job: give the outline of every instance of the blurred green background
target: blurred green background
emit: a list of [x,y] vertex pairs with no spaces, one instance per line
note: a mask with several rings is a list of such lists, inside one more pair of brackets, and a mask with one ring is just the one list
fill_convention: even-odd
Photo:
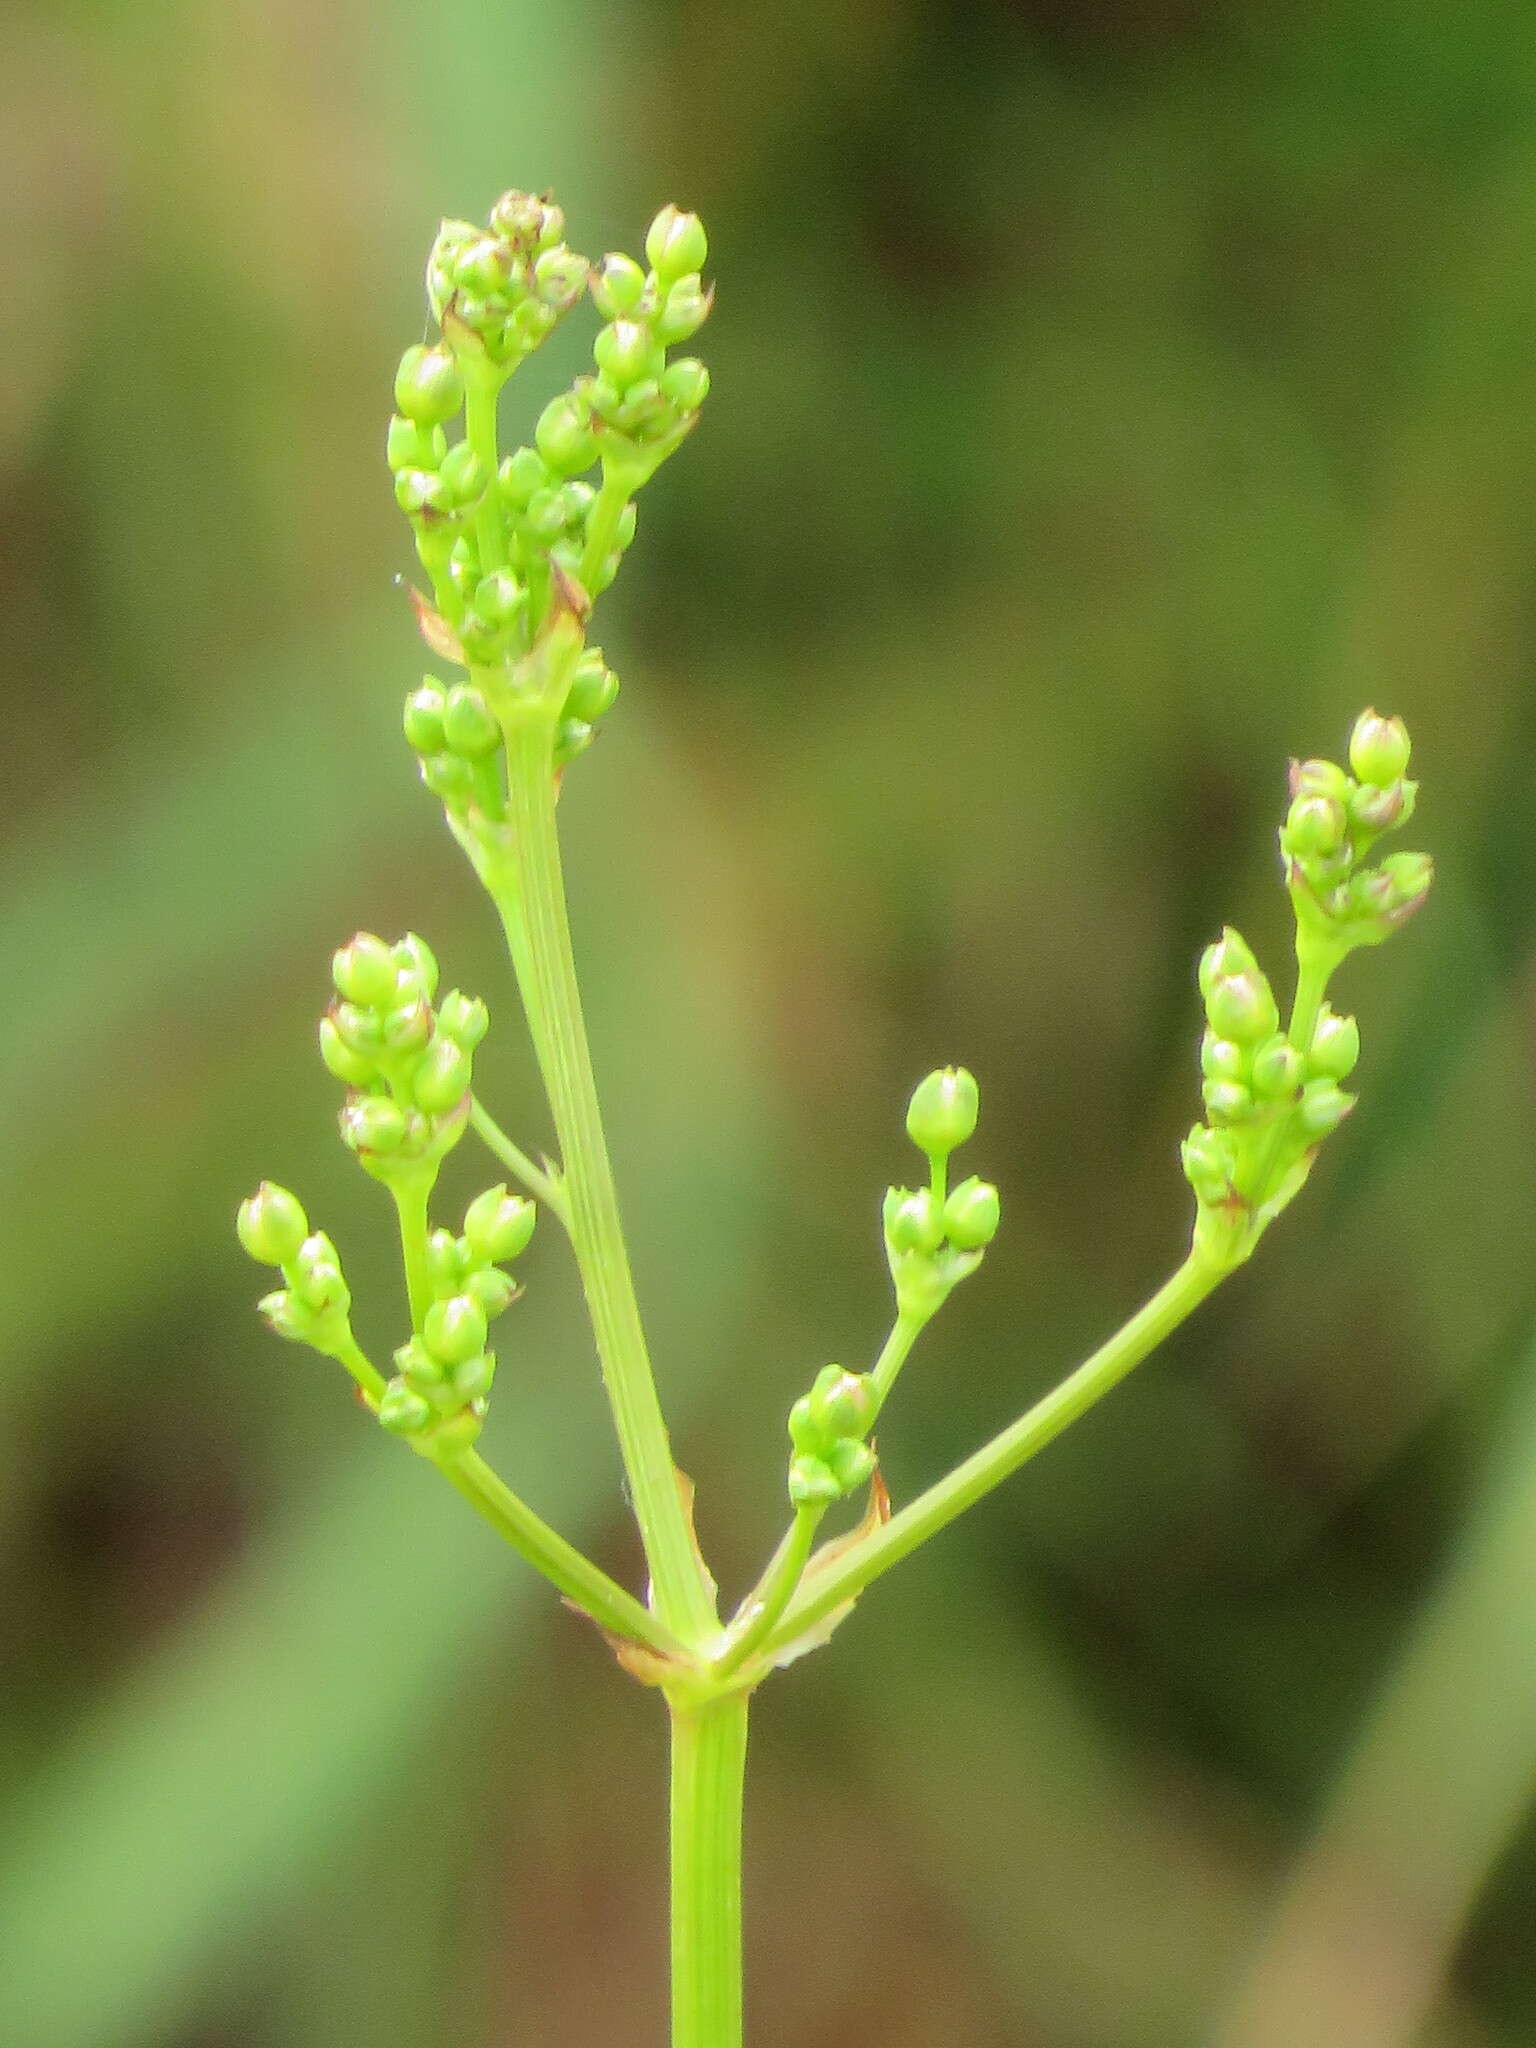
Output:
[[[1228,917],[1279,967],[1288,931],[1272,850],[1288,753],[1337,752],[1363,703],[1408,717],[1441,881],[1419,927],[1341,982],[1365,1029],[1361,1108],[1261,1257],[1108,1406],[867,1600],[836,1642],[761,1696],[749,1810],[749,2005],[759,2048],[1492,2048],[1536,2039],[1536,1300],[1532,1050],[1536,596],[1536,18],[1523,0],[969,0],[373,4],[352,0],[38,0],[0,30],[4,747],[0,956],[10,961],[0,1237],[0,2038],[21,2048],[576,2048],[662,2040],[663,1716],[428,1472],[363,1428],[335,1373],[263,1332],[230,1218],[263,1173],[293,1185],[343,1246],[373,1348],[395,1341],[400,1309],[380,1195],[341,1152],[312,1036],[330,949],[356,927],[427,932],[453,980],[492,999],[486,1093],[526,1143],[547,1138],[494,929],[397,734],[421,656],[394,576],[412,565],[381,458],[393,360],[421,331],[419,268],[439,212],[480,213],[507,183],[556,188],[582,249],[633,245],[665,197],[706,215],[719,288],[704,427],[653,488],[603,636],[626,696],[563,803],[599,1065],[666,1397],[721,1579],[739,1591],[781,1526],[784,1410],[826,1358],[866,1363],[886,1315],[876,1203],[909,1166],[900,1105],[926,1066],[960,1058],[984,1081],[984,1131],[968,1160],[1005,1189],[1003,1239],[925,1342],[881,1438],[898,1501],[1010,1417],[1134,1307],[1180,1256],[1189,1208],[1174,1149],[1195,1112],[1193,959]],[[541,1508],[630,1579],[636,1563],[568,1265],[551,1231],[530,1256],[485,1447]],[[451,1194],[495,1178],[463,1148]]]

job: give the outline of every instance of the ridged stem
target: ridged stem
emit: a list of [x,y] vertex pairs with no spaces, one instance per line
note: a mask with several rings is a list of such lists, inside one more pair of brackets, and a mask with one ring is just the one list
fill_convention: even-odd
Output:
[[743,1793],[748,1724],[748,1695],[740,1691],[699,1703],[671,1700],[671,1876],[672,2048],[741,2048],[743,2036],[741,1874]]

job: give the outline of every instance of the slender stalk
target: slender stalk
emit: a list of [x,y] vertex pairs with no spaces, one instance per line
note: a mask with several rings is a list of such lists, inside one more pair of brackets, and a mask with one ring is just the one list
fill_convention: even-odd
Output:
[[465,438],[491,481],[476,515],[476,532],[483,574],[505,566],[506,549],[501,510],[495,483],[498,465],[497,411],[501,378],[490,372],[465,379]]
[[1010,1426],[897,1514],[837,1563],[815,1574],[811,1587],[803,1589],[761,1647],[769,1652],[853,1597],[1003,1481],[1108,1393],[1212,1292],[1228,1269],[1191,1256],[1150,1300],[1076,1371]]
[[413,1329],[419,1334],[427,1308],[434,1297],[427,1265],[428,1206],[435,1176],[413,1173],[394,1176],[388,1183],[397,1211],[400,1241]]
[[696,1703],[671,1698],[671,1882],[672,2048],[741,2048],[743,2020],[741,1902],[742,1813],[749,1699],[743,1691]]
[[365,1405],[375,1414],[386,1391],[387,1382],[349,1334],[346,1343],[332,1354],[353,1379]]
[[825,1502],[799,1503],[791,1524],[758,1585],[744,1603],[734,1623],[725,1649],[710,1668],[715,1679],[728,1677],[741,1667],[772,1630],[787,1606],[805,1570],[816,1533],[825,1512]]
[[898,1316],[877,1360],[871,1370],[871,1377],[879,1403],[882,1407],[916,1339],[929,1320],[928,1316],[914,1317],[902,1314]]
[[635,478],[626,471],[605,462],[602,482],[587,521],[585,544],[578,574],[580,582],[589,594],[595,594],[595,581],[616,544],[618,527],[624,511],[635,490]]
[[509,824],[518,862],[516,886],[492,869],[485,878],[513,943],[513,956],[558,1136],[574,1247],[659,1613],[686,1640],[699,1641],[718,1625],[686,1515],[642,1330],[598,1101],[571,947],[556,823],[552,717],[546,705],[514,705],[506,719]]
[[664,1623],[553,1529],[514,1493],[476,1451],[432,1458],[450,1482],[496,1531],[569,1599],[609,1633],[639,1641],[665,1655],[683,1654],[683,1645]]
[[540,1169],[498,1125],[476,1096],[471,1098],[470,1117],[472,1125],[488,1148],[530,1192],[554,1214],[569,1232],[570,1212],[564,1189],[555,1176]]

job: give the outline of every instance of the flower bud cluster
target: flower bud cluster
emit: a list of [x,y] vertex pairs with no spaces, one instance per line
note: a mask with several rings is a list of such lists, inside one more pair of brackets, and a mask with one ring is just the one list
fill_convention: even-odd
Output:
[[541,344],[584,294],[589,264],[564,242],[564,214],[550,199],[511,190],[495,202],[486,227],[460,220],[444,220],[430,253],[426,273],[427,296],[452,352],[469,367],[488,362],[506,372]]
[[787,1424],[792,1447],[788,1480],[789,1499],[797,1505],[827,1504],[856,1490],[871,1477],[877,1460],[866,1439],[880,1404],[870,1375],[855,1375],[833,1363],[820,1371],[810,1392],[794,1402]]
[[1399,852],[1368,868],[1363,861],[1377,839],[1405,823],[1413,815],[1418,785],[1406,777],[1411,742],[1402,721],[1367,710],[1355,724],[1349,747],[1350,772],[1326,759],[1291,764],[1290,807],[1278,837],[1300,929],[1329,937],[1342,951],[1381,942],[1420,907],[1429,892],[1433,870],[1428,855]]
[[428,1239],[427,1266],[434,1295],[417,1334],[395,1352],[396,1375],[390,1380],[379,1406],[379,1421],[387,1430],[411,1438],[434,1455],[469,1449],[480,1432],[497,1364],[488,1346],[488,1325],[507,1308],[521,1290],[502,1266],[525,1251],[537,1220],[534,1205],[500,1184],[474,1199],[466,1212],[461,1235],[440,1228]]
[[974,1133],[979,1115],[979,1090],[967,1070],[950,1068],[931,1073],[915,1089],[907,1113],[907,1133],[930,1160],[930,1185],[915,1189],[897,1186],[887,1190],[883,1207],[884,1244],[901,1314],[926,1317],[934,1312],[958,1281],[976,1268],[1000,1225],[1000,1202],[996,1188],[972,1175],[949,1190],[946,1185],[947,1156]]
[[1284,1120],[1292,1154],[1307,1151],[1343,1121],[1356,1100],[1341,1088],[1360,1055],[1358,1025],[1323,1003],[1309,1049],[1300,1049],[1280,1029],[1279,1010],[1269,983],[1241,935],[1229,928],[1203,955],[1198,976],[1207,1022],[1200,1053],[1206,1121],[1192,1130],[1182,1147],[1183,1167],[1201,1206],[1239,1205],[1263,1195],[1254,1184],[1255,1169],[1265,1163],[1284,1169],[1290,1164],[1283,1147],[1276,1158],[1270,1136]]
[[332,971],[336,995],[319,1026],[320,1051],[327,1068],[350,1089],[340,1120],[342,1137],[370,1173],[385,1181],[433,1168],[461,1135],[468,1116],[473,1056],[488,1026],[485,1004],[453,990],[434,1008],[439,969],[427,945],[413,934],[392,946],[370,933],[361,933],[335,955]]
[[[590,600],[611,583],[636,530],[632,497],[694,424],[708,387],[708,373],[696,359],[666,360],[666,349],[690,337],[707,317],[712,295],[699,278],[708,245],[698,217],[666,207],[647,234],[648,271],[626,256],[610,255],[595,272],[563,242],[563,215],[549,200],[508,192],[496,203],[487,227],[445,221],[427,265],[427,296],[443,330],[440,343],[408,349],[400,364],[386,449],[398,502],[413,525],[419,556],[431,579],[438,613],[429,636],[438,650],[474,664],[492,664],[530,649],[548,613],[555,570]],[[496,464],[493,428],[475,432],[473,410],[546,335],[589,286],[606,322],[593,347],[597,370],[548,402],[537,422],[532,442]],[[600,462],[616,484],[602,499],[584,475]],[[466,439],[450,445],[446,426],[467,402]]]
[[289,1191],[267,1181],[241,1205],[237,1217],[237,1234],[244,1249],[256,1262],[281,1268],[286,1286],[263,1297],[257,1307],[277,1333],[290,1341],[303,1342],[327,1357],[339,1357],[354,1348],[349,1316],[351,1297],[334,1243],[323,1233],[311,1233],[303,1207]]

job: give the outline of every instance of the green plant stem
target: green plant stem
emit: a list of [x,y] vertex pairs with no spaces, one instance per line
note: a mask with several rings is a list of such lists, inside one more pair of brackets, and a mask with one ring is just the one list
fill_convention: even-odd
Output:
[[355,1341],[349,1337],[345,1344],[331,1354],[351,1376],[370,1411],[376,1413],[387,1387],[385,1378],[365,1355]]
[[476,1451],[429,1458],[476,1511],[521,1555],[608,1633],[641,1642],[664,1655],[683,1655],[683,1645],[662,1621],[540,1518],[501,1479]]
[[635,1512],[652,1577],[656,1606],[671,1628],[692,1644],[702,1641],[719,1626],[682,1499],[640,1321],[598,1101],[571,946],[555,815],[554,713],[545,701],[512,702],[505,714],[509,825],[517,862],[516,879],[489,865],[483,873],[508,935],[557,1133],[570,1212],[570,1229]]
[[711,1675],[718,1679],[730,1676],[744,1664],[780,1619],[802,1577],[825,1509],[825,1502],[799,1503],[791,1524],[757,1586],[743,1604],[733,1624],[726,1647],[711,1667]]
[[870,1375],[879,1404],[882,1408],[900,1370],[929,1317],[900,1313],[897,1317]]
[[[1286,1036],[1304,1062],[1310,1053],[1328,984],[1343,956],[1337,947],[1325,944],[1299,925],[1296,940],[1297,978]],[[1262,1210],[1270,1195],[1270,1184],[1293,1123],[1289,1109],[1276,1118],[1246,1194],[1254,1210]]]
[[579,580],[589,595],[596,595],[596,581],[616,544],[618,527],[625,508],[634,493],[636,481],[627,468],[604,462],[603,479],[587,520],[586,539],[579,570]]
[[814,1584],[802,1589],[760,1648],[769,1653],[850,1599],[998,1485],[1107,1394],[1206,1298],[1230,1269],[1191,1255],[1154,1296],[1077,1370],[1011,1425],[831,1566],[814,1574]]
[[671,1697],[671,1886],[672,2048],[742,2048],[741,1869],[742,1813],[749,1699],[743,1691],[701,1701]]
[[482,574],[506,566],[506,546],[496,482],[499,458],[497,413],[501,378],[490,372],[465,378],[465,439],[484,468],[489,484],[475,516]]
[[419,1334],[427,1309],[434,1297],[427,1261],[428,1207],[436,1170],[430,1175],[415,1172],[392,1177],[388,1184],[396,1206],[402,1255],[413,1330]]
[[470,1122],[488,1148],[528,1191],[557,1217],[566,1229],[570,1230],[570,1210],[563,1187],[555,1176],[539,1168],[498,1125],[478,1099],[471,1097]]

